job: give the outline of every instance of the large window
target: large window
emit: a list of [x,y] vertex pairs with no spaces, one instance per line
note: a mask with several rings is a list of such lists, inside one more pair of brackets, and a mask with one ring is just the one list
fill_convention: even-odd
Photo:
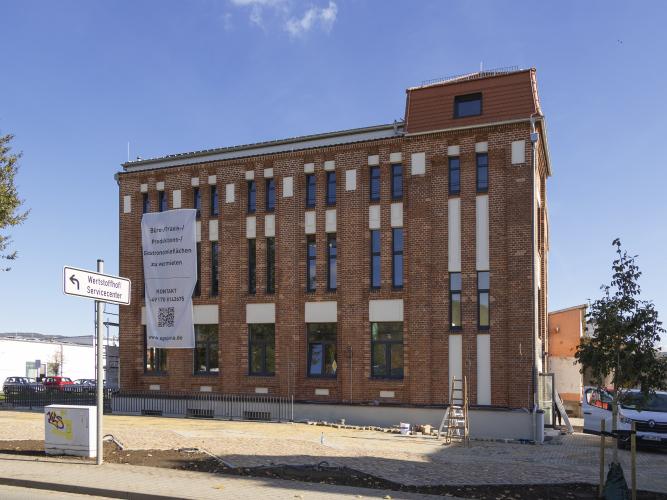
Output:
[[275,210],[276,196],[275,185],[275,181],[272,177],[266,180],[265,188],[266,188],[265,194],[266,210],[268,212],[272,212]]
[[401,199],[403,195],[403,169],[401,164],[393,164],[391,167],[392,176],[391,181],[392,199]]
[[476,180],[477,192],[488,192],[488,153],[480,153],[476,155],[476,173],[477,171]]
[[381,284],[381,243],[380,230],[371,230],[371,288],[380,288]]
[[215,217],[219,215],[218,194],[217,185],[210,185],[210,215]]
[[199,187],[194,187],[193,190],[193,207],[196,211],[196,217],[200,219],[201,213],[201,193]]
[[478,301],[478,328],[484,330],[489,329],[490,323],[490,273],[487,271],[477,273]]
[[392,286],[395,288],[403,288],[403,228],[392,228]]
[[194,372],[197,374],[215,374],[219,373],[218,342],[218,324],[211,324],[209,325],[194,325],[195,335],[194,366]]
[[309,323],[307,326],[308,350],[308,376],[313,377],[335,377],[337,369],[336,356],[336,323]]
[[455,97],[454,106],[454,118],[461,118],[471,116],[482,115],[482,93],[476,93],[474,94],[469,94]]
[[150,211],[150,199],[148,193],[142,193],[142,213],[149,213]]
[[403,378],[403,322],[380,322],[378,323],[371,323],[372,365],[372,376],[382,378]]
[[326,197],[326,204],[331,206],[336,204],[336,171],[328,171],[326,176],[327,180]]
[[307,239],[307,291],[315,291],[316,287],[316,241],[315,236],[308,236]]
[[460,194],[460,161],[459,157],[449,157],[448,161],[449,167],[449,195],[456,195]]
[[337,287],[337,240],[335,234],[329,234],[327,238],[327,289],[330,291],[335,291]]
[[201,244],[199,241],[196,245],[196,278],[197,278],[193,294],[195,296],[201,296]]
[[316,203],[316,179],[314,174],[306,174],[306,207],[310,208],[315,207]]
[[275,293],[275,237],[266,238],[266,267],[267,271],[266,288],[266,293],[270,294]]
[[167,199],[166,192],[164,191],[158,191],[158,208],[160,212],[162,212],[167,211],[168,207],[167,206]]
[[248,293],[252,294],[256,293],[256,239],[248,239]]
[[219,242],[211,242],[211,296],[217,296],[219,291]]
[[374,166],[370,168],[370,201],[380,201],[380,166]]
[[454,273],[450,273],[450,329],[454,331],[461,330],[462,326],[461,296],[462,280],[460,271]]
[[248,324],[249,334],[249,375],[272,376],[275,372],[275,324]]
[[256,184],[254,180],[251,180],[247,182],[248,197],[247,200],[247,213],[255,213],[256,209]]
[[167,349],[153,348],[147,348],[147,330],[145,325],[143,328],[144,333],[145,357],[144,369],[145,373],[158,374],[165,373],[167,369]]

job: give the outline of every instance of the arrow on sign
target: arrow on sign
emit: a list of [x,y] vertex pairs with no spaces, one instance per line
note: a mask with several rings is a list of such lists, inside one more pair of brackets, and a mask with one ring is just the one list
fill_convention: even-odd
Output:
[[70,280],[72,284],[76,284],[77,288],[78,291],[79,289],[79,283],[78,278],[77,280],[74,274],[68,279]]

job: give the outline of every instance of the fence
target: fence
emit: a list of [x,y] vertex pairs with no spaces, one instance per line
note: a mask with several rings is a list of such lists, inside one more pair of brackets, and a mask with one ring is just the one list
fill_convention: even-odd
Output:
[[[104,413],[204,418],[213,418],[234,420],[293,421],[293,398],[262,395],[235,395],[216,393],[195,393],[164,391],[122,391],[104,388]],[[86,405],[96,405],[95,387],[67,387],[59,389],[31,388],[13,388],[5,392],[4,407],[20,409],[38,409],[51,404]]]
[[190,393],[166,391],[158,391],[138,392],[124,391],[113,395],[111,402],[113,413],[147,415],[182,416],[200,418],[217,418],[235,420],[293,421],[293,398],[262,395],[233,395],[209,392],[199,393]]

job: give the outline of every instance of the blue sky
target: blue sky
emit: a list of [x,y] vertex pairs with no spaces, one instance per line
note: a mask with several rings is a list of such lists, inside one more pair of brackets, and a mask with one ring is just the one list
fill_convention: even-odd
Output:
[[644,296],[654,300],[665,321],[667,312],[667,273],[665,263],[667,204],[664,191],[667,175],[658,147],[665,139],[667,68],[665,64],[667,3],[655,1],[641,3],[604,1],[540,2],[497,1],[475,2],[415,2],[344,0],[201,0],[197,1],[3,2],[0,10],[3,22],[0,80],[0,132],[15,134],[14,148],[24,152],[17,184],[32,214],[24,226],[10,230],[20,257],[11,272],[0,275],[0,331],[32,331],[63,334],[90,334],[94,321],[92,301],[62,296],[62,265],[94,269],[96,258],[105,258],[107,273],[118,273],[118,198],[113,175],[127,158],[128,140],[132,157],[146,157],[390,122],[404,116],[404,89],[428,79],[500,66],[537,67],[542,105],[548,120],[554,176],[548,182],[551,226],[550,309],[568,307],[599,296],[599,285],[609,280],[613,238],[619,236],[630,251],[639,255]]

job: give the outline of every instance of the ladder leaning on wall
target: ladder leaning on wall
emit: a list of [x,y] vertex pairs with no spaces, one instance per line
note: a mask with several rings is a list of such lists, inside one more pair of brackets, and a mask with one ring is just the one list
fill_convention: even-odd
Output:
[[465,447],[469,446],[469,429],[468,406],[467,378],[459,379],[453,377],[451,383],[450,389],[449,404],[442,419],[438,432],[438,439],[444,435],[444,444],[449,444],[453,441],[458,441],[463,443]]

